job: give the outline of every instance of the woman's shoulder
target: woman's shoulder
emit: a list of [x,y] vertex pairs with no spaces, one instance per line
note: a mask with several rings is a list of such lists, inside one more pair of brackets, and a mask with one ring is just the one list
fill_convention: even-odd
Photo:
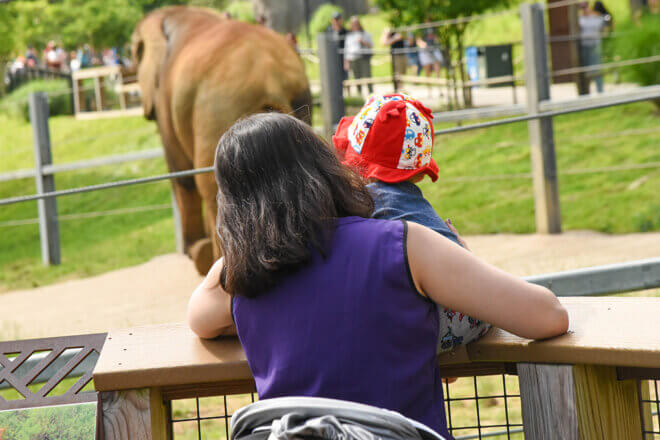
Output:
[[338,219],[337,226],[335,234],[342,236],[350,236],[350,240],[371,240],[375,238],[383,238],[383,236],[390,235],[400,239],[406,228],[406,224],[401,220],[395,220],[379,219],[356,217],[343,217]]

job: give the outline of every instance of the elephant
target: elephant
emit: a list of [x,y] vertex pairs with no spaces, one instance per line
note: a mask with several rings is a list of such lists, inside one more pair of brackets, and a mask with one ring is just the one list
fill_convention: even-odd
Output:
[[[284,38],[268,28],[228,19],[211,9],[182,6],[171,6],[152,11],[139,21],[131,37],[131,49],[134,62],[137,66],[137,79],[141,91],[143,111],[147,119],[156,121],[165,151],[165,158],[170,172],[212,166],[218,138],[237,120],[253,113],[275,111],[291,114],[311,125],[311,94],[303,63],[296,51]],[[216,235],[217,187],[212,172],[172,180],[173,190],[179,210],[184,251],[192,258],[199,273],[204,275],[221,253]]]

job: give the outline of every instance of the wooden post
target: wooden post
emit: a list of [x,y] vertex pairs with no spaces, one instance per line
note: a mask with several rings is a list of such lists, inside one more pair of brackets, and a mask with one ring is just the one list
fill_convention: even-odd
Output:
[[[43,166],[52,164],[49,128],[48,122],[49,114],[47,95],[42,92],[30,93],[29,102],[30,119],[33,128],[35,159],[35,177],[37,194],[55,191],[54,175],[43,175]],[[38,199],[39,222],[42,260],[45,265],[60,265],[60,255],[59,234],[56,198]]]
[[615,367],[590,365],[549,365],[520,363],[517,367],[520,383],[525,437],[534,439],[605,440],[627,439],[632,440],[642,440],[642,430],[639,406],[639,391],[636,379],[618,380]]
[[552,365],[521,363],[517,365],[521,395],[522,411],[525,437],[537,440],[551,440],[555,439],[572,440],[579,440],[578,435],[572,367],[568,365]]
[[100,77],[95,75],[94,80],[95,97],[96,105],[96,111],[103,111],[103,106],[104,102],[103,95],[103,78]]
[[321,92],[322,110],[326,139],[330,140],[340,120],[344,115],[345,111],[343,98],[342,77],[342,72],[343,66],[340,65],[340,58],[338,55],[338,47],[337,43],[329,33],[323,32],[317,35],[318,54],[320,61]]
[[136,390],[101,392],[100,396],[102,411],[103,440],[171,440],[171,432],[168,425],[168,418],[169,412],[158,388],[149,388]]
[[[528,121],[528,126],[530,141],[537,233],[561,233],[561,220],[554,144],[553,125],[552,118],[542,118]],[[534,114],[539,113],[539,102],[550,99],[550,88],[543,8],[541,4],[530,4],[526,3],[521,5],[521,16],[522,22],[528,114]]]

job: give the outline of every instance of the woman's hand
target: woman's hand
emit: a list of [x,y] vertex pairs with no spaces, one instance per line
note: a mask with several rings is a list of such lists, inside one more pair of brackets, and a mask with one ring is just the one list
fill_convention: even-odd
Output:
[[418,290],[424,293],[435,302],[444,306],[467,314],[522,337],[532,339],[542,339],[564,334],[568,328],[568,316],[567,312],[552,292],[544,287],[528,283],[480,260],[471,253],[433,231],[416,223],[408,222],[407,244],[408,256],[413,279]]
[[231,296],[224,290],[220,284],[220,275],[223,267],[224,259],[220,258],[212,267],[204,280],[194,291],[189,301],[187,315],[188,326],[199,336],[203,338],[212,338],[222,335],[237,334],[231,314]]

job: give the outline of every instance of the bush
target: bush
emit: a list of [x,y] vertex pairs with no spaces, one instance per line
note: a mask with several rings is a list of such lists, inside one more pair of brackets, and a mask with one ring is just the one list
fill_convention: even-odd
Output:
[[[633,59],[657,55],[660,51],[660,14],[646,14],[637,22],[630,20],[617,26],[616,32],[622,35],[608,40],[605,46],[605,51],[613,59]],[[633,82],[643,86],[660,84],[660,69],[657,63],[645,63],[621,68],[621,77],[625,80]],[[656,104],[660,106],[660,100],[656,100]]]
[[309,23],[310,32],[313,35],[324,32],[329,25],[333,14],[337,12],[341,13],[343,16],[343,9],[338,6],[326,3],[320,6],[314,13]]
[[230,13],[233,19],[251,23],[256,23],[253,7],[250,1],[234,1],[226,8],[226,12]]
[[50,116],[65,115],[72,114],[71,101],[71,97],[70,93],[65,93],[69,90],[69,85],[67,81],[63,79],[45,79],[43,80],[35,80],[19,87],[13,91],[0,101],[0,111],[12,117],[21,118],[29,122],[29,107],[28,100],[30,93],[40,91],[46,92],[50,95],[48,100],[49,104],[49,112]]

